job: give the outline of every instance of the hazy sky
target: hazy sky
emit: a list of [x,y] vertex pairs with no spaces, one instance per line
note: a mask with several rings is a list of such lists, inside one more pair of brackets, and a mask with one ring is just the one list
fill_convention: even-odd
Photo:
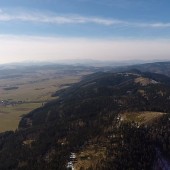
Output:
[[170,14],[169,10],[170,4],[170,0],[86,0],[0,0],[0,63],[24,61],[27,60],[42,61],[74,59],[118,60],[145,59],[170,59]]

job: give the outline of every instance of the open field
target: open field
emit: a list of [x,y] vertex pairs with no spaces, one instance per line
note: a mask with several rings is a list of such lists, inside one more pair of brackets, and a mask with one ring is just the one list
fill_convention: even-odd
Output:
[[[37,82],[29,82],[31,81],[22,82],[22,78],[13,82],[11,82],[7,80],[5,82],[2,80],[0,80],[0,84],[6,83],[3,85],[1,85],[0,90],[0,95],[1,93],[0,99],[2,100],[6,100],[25,101],[45,101],[51,99],[51,94],[55,92],[57,90],[61,88],[63,84],[70,84],[74,83],[78,81],[80,77],[78,76],[64,76],[62,77],[50,77],[52,78],[42,80],[41,78],[37,78],[39,79],[35,81]],[[6,84],[10,85],[8,86],[15,85],[16,82],[20,82],[17,84],[18,88],[19,89],[5,90],[3,86],[6,86]]]
[[2,70],[3,74],[0,74],[0,132],[8,130],[13,130],[17,129],[17,127],[22,115],[28,113],[34,109],[40,107],[44,103],[50,100],[55,99],[51,95],[60,89],[65,88],[74,83],[80,81],[82,76],[91,73],[89,69],[80,70],[80,68],[71,68],[64,66],[57,67],[46,66],[45,68],[41,66],[42,67],[36,68],[26,68],[18,69],[10,70],[12,69]]
[[32,110],[41,106],[41,104],[39,103],[24,103],[26,104],[21,104],[14,106],[1,106],[0,109],[0,132],[11,130],[15,130],[17,127],[22,115],[25,114],[26,114]]

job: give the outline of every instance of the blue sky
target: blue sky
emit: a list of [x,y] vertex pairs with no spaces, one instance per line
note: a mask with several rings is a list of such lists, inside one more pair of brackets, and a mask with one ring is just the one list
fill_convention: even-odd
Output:
[[0,63],[29,60],[52,60],[75,59],[118,60],[145,59],[169,59],[170,49],[169,50],[170,40],[170,14],[169,10],[170,4],[170,0],[97,0],[0,0]]

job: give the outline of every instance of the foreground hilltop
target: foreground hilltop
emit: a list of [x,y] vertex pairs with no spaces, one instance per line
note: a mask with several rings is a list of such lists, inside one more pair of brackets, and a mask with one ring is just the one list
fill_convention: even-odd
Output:
[[169,137],[170,123],[170,78],[164,75],[147,72],[142,72],[133,68],[133,70],[115,73],[107,72],[100,72],[84,77],[82,81],[73,85],[68,88],[56,92],[53,96],[58,96],[58,99],[50,102],[26,115],[21,120],[17,132],[7,132],[0,135],[0,170],[10,169],[19,170],[47,170],[60,169],[64,170],[68,167],[78,169],[111,170],[133,169],[137,170],[153,168],[157,163],[158,157],[168,163],[170,155],[170,141]]

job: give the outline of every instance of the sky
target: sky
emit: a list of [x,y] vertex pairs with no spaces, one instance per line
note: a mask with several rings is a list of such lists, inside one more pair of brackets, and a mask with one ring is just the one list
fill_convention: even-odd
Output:
[[170,60],[170,14],[169,10],[170,4],[170,0],[0,0],[0,63],[4,63],[26,61],[54,61],[75,59],[110,60],[116,61],[127,60]]

